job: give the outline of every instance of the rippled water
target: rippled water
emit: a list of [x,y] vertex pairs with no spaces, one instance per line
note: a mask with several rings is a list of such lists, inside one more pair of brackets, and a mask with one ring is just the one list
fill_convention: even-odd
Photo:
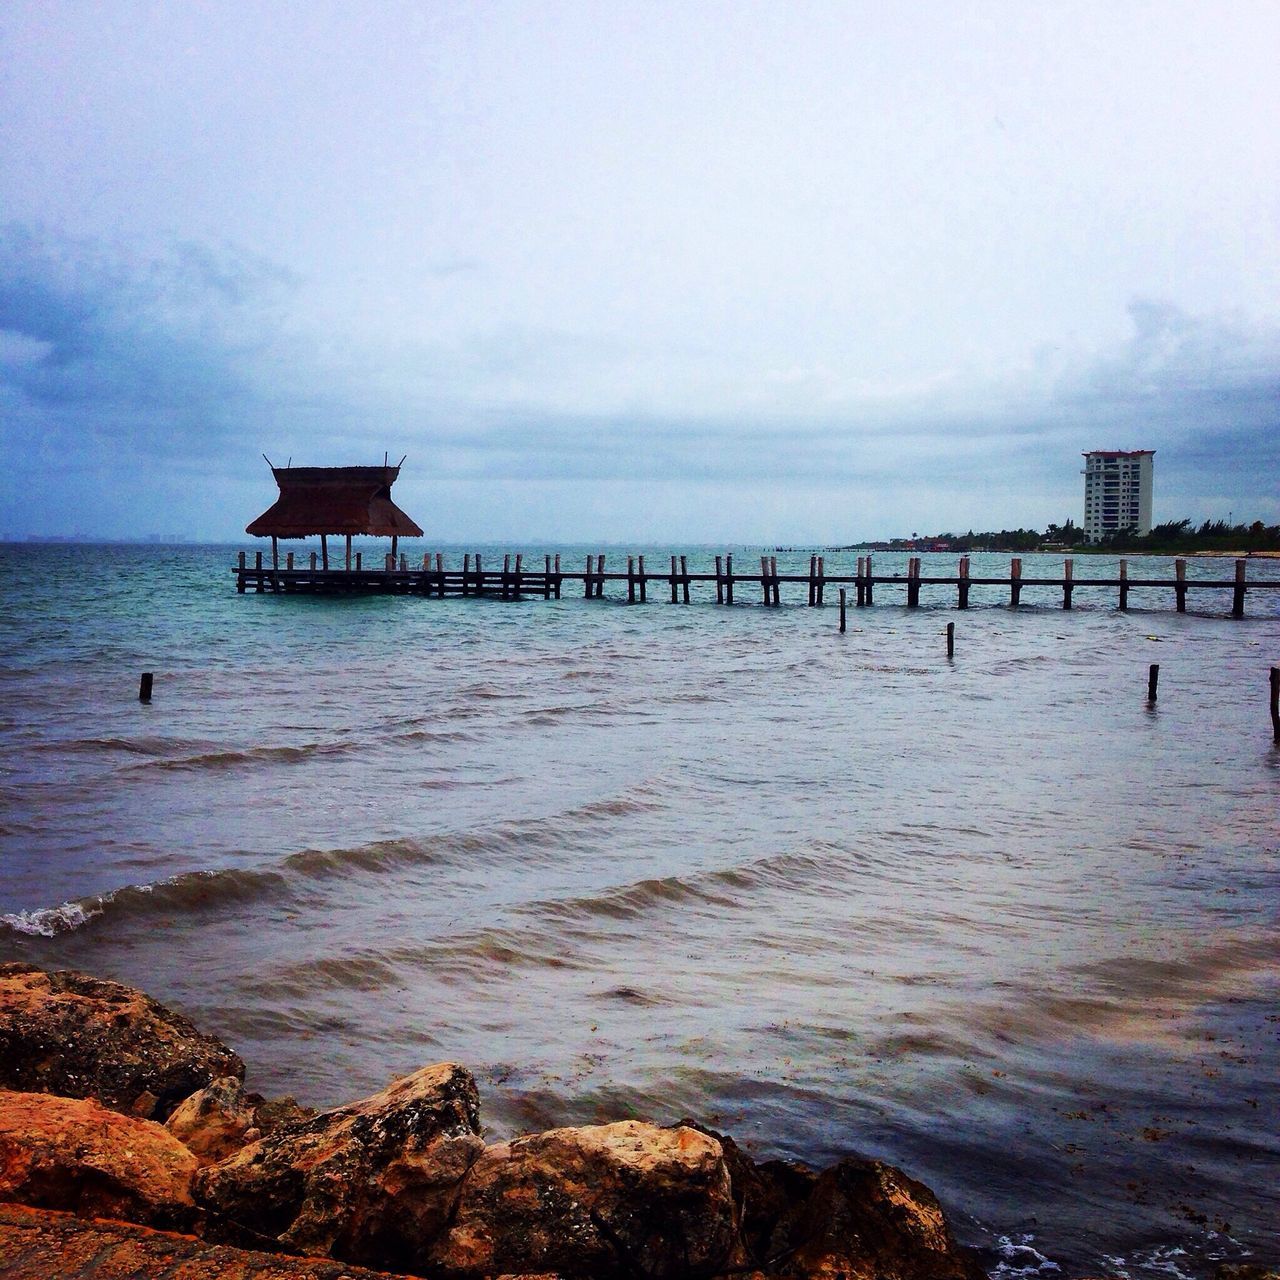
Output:
[[[1130,614],[1115,612],[1113,593],[1080,588],[1071,614],[1052,590],[1028,588],[1016,613],[1000,591],[975,588],[969,612],[952,610],[953,590],[927,588],[915,612],[889,587],[839,635],[835,607],[763,609],[743,586],[736,607],[655,603],[523,601],[237,596],[230,573],[233,548],[0,547],[0,915],[0,956],[75,967],[141,985],[241,1051],[255,1087],[326,1105],[362,1094],[429,1060],[458,1059],[475,1069],[493,1133],[636,1114],[667,1122],[691,1114],[733,1132],[756,1150],[823,1162],[853,1150],[893,1159],[934,1187],[999,1274],[1204,1276],[1216,1259],[1280,1254],[1277,994],[1280,989],[1280,762],[1267,715],[1267,667],[1280,662],[1280,591],[1252,593],[1244,621],[1225,619],[1230,593],[1192,594],[1192,614],[1176,616],[1160,593],[1134,590]],[[973,575],[1008,572],[1008,557],[973,557]],[[1191,576],[1231,577],[1230,561],[1193,562]],[[1134,576],[1173,576],[1169,561],[1131,562]],[[154,703],[136,701],[140,670],[156,671]],[[1161,663],[1160,701],[1145,702],[1148,663]],[[1112,574],[1115,562],[1077,561],[1078,577]],[[1025,576],[1057,572],[1061,562],[1024,557]],[[957,623],[957,658],[945,659],[945,622]],[[827,557],[828,572],[852,571],[854,554]],[[953,571],[952,559],[925,557],[925,574]],[[880,555],[877,572],[905,571],[905,559]],[[1250,577],[1277,576],[1280,565],[1250,562]]]

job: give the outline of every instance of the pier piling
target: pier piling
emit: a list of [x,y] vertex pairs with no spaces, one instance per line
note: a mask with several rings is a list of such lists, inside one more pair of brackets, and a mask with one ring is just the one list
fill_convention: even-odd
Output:
[[1159,676],[1160,668],[1159,664],[1150,664],[1148,679],[1148,687],[1147,698],[1149,703],[1153,703],[1157,701]]
[[138,698],[141,703],[150,703],[152,698],[153,678],[153,673],[148,671],[141,673]]
[[839,590],[839,629],[841,633],[846,633],[846,589],[842,586]]
[[955,623],[949,622],[946,627],[946,641],[947,655],[948,659],[953,659],[955,651]]
[[1270,670],[1270,713],[1272,724],[1274,741],[1280,745],[1280,667],[1272,666]]
[[1233,598],[1232,617],[1237,619],[1244,617],[1244,603],[1246,588],[1246,579],[1245,575],[1246,563],[1244,559],[1235,559],[1235,585],[1233,591]]

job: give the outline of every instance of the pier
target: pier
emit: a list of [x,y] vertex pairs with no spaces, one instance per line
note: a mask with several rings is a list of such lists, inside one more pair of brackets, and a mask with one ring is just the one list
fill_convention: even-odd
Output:
[[1190,594],[1230,593],[1230,616],[1244,618],[1247,592],[1280,587],[1280,579],[1248,580],[1246,558],[1236,559],[1230,579],[1188,579],[1185,559],[1176,559],[1173,579],[1130,576],[1127,561],[1120,560],[1118,577],[1077,577],[1073,558],[1064,559],[1062,576],[1023,577],[1021,558],[1012,558],[1008,577],[971,576],[969,556],[959,558],[955,574],[924,576],[920,557],[909,557],[906,573],[876,573],[871,555],[859,556],[855,574],[827,573],[824,555],[811,555],[808,573],[779,572],[776,555],[762,555],[747,568],[735,567],[733,554],[716,555],[712,571],[690,571],[687,556],[671,556],[669,566],[653,567],[641,556],[627,556],[626,567],[608,567],[605,554],[587,555],[580,565],[563,565],[560,554],[543,556],[541,564],[526,563],[523,554],[505,554],[497,565],[468,552],[447,565],[443,553],[427,553],[411,564],[407,554],[386,554],[377,565],[364,566],[362,553],[348,554],[340,568],[331,567],[313,551],[301,564],[291,552],[281,566],[278,552],[264,565],[262,553],[241,553],[234,570],[238,592],[362,594],[396,594],[443,597],[485,597],[513,601],[530,598],[561,599],[566,588],[586,599],[623,597],[629,605],[659,600],[688,605],[694,596],[723,605],[756,602],[766,607],[780,607],[784,588],[812,608],[828,604],[828,589],[851,589],[853,607],[872,607],[878,602],[920,607],[922,592],[954,592],[956,608],[968,609],[972,588],[1000,588],[1010,606],[1019,606],[1027,588],[1049,588],[1065,610],[1072,609],[1075,591],[1088,587],[1113,590],[1119,610],[1128,610],[1132,590],[1159,590],[1178,612],[1186,612]]

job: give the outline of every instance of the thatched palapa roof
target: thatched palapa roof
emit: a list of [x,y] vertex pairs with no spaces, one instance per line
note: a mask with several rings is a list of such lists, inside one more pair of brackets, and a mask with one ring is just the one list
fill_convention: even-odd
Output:
[[271,468],[280,490],[277,502],[245,528],[249,535],[283,538],[300,538],[318,534],[337,534],[400,537],[421,537],[423,530],[391,501],[390,490],[399,473],[399,466],[383,466]]

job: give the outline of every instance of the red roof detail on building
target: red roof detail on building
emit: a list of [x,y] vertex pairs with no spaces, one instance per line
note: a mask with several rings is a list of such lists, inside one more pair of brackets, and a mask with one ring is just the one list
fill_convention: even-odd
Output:
[[271,467],[281,493],[275,504],[246,527],[248,535],[284,538],[301,538],[318,534],[419,537],[423,530],[391,501],[390,488],[399,473],[399,466],[374,466],[370,467]]

